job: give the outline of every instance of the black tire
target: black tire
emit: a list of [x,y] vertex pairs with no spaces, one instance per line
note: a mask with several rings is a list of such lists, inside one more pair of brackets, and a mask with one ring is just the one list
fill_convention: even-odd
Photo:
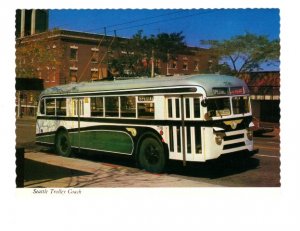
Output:
[[55,143],[55,147],[56,153],[62,156],[66,157],[70,157],[71,153],[71,145],[69,137],[67,132],[65,131],[59,131],[56,136]]
[[164,170],[166,163],[166,157],[164,153],[163,145],[160,142],[153,138],[149,137],[150,138],[145,138],[142,142],[139,150],[138,159],[139,164],[141,168],[146,170],[147,171],[155,173],[160,173]]

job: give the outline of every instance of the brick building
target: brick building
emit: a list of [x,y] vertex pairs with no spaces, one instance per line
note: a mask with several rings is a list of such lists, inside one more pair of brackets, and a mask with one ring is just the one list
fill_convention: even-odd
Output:
[[[45,88],[71,82],[98,80],[106,78],[113,72],[109,68],[109,60],[121,55],[113,51],[112,49],[108,50],[109,45],[114,41],[113,37],[87,33],[63,30],[53,30],[55,31],[46,32],[17,39],[17,50],[22,47],[26,49],[26,45],[29,50],[32,43],[40,44],[39,50],[46,47],[45,54],[52,56],[55,61],[49,60],[43,64],[37,60],[32,61],[36,63],[31,67],[37,69],[33,71],[37,77],[43,79]],[[166,75],[191,74],[208,72],[211,64],[217,61],[210,54],[208,49],[194,48],[188,48],[190,54],[186,55],[178,55],[175,59],[165,63],[158,60],[156,64],[159,74]],[[128,39],[118,37],[118,40],[122,42]],[[19,60],[21,67],[24,60]],[[36,55],[39,57],[42,55]]]
[[266,71],[264,72],[260,72],[242,73],[241,77],[247,84],[249,88],[251,96],[252,101],[252,105],[253,115],[258,118],[262,121],[270,122],[274,122],[278,123],[280,119],[280,71]]
[[[127,38],[114,37],[88,33],[64,30],[54,30],[16,38],[16,77],[29,78],[37,78],[43,80],[44,88],[65,84],[72,82],[90,81],[101,80],[113,75],[119,75],[109,66],[111,59],[117,58],[129,52],[127,51],[109,49],[111,45],[116,41],[126,44]],[[188,47],[188,54],[184,54],[178,55],[167,63],[157,60],[155,65],[157,74],[168,75],[184,75],[209,72],[212,63],[217,61],[209,52],[209,50],[200,48]],[[36,98],[32,101],[36,101],[37,96],[23,94],[24,98]],[[144,59],[144,65],[149,67],[151,61]],[[23,114],[28,113],[24,109]],[[134,50],[130,52],[134,55]]]

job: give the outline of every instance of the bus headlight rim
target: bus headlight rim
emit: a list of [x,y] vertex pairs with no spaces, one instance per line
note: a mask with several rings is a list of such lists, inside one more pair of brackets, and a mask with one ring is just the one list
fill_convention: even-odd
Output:
[[247,132],[247,136],[248,140],[252,141],[253,139],[253,130],[252,129],[248,129]]
[[223,136],[219,134],[216,134],[215,139],[215,141],[217,145],[221,145],[223,140]]

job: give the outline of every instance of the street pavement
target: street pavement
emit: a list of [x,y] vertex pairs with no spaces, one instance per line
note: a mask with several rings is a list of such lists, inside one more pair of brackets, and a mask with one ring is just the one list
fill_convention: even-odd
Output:
[[119,166],[111,164],[95,162],[87,160],[72,158],[68,158],[55,155],[38,152],[25,152],[25,179],[24,186],[36,188],[37,187],[59,187],[63,188],[68,187],[216,187],[217,185],[201,182],[195,182],[191,180],[184,179],[167,175],[168,174],[154,174],[139,170],[140,169],[123,166]]

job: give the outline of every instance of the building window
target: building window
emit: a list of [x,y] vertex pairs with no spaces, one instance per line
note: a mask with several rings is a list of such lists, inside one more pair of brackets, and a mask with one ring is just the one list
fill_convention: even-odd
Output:
[[199,71],[199,65],[198,61],[194,61],[194,71]]
[[55,82],[56,80],[56,69],[54,66],[52,69],[52,74],[51,72],[52,76],[52,80],[50,81]]
[[70,78],[70,81],[73,82],[77,82],[77,70],[70,70],[69,74]]
[[97,63],[99,58],[99,50],[96,48],[94,48],[91,50],[92,54],[91,62],[93,63]]
[[70,51],[70,60],[78,60],[78,48],[72,48],[71,46]]
[[189,62],[185,61],[183,63],[183,70],[188,70],[188,63]]
[[173,69],[177,69],[177,61],[173,61],[171,64],[171,68]]
[[98,69],[93,70],[95,69],[91,70],[91,80],[98,80],[99,79],[98,76],[99,76],[98,73]]

